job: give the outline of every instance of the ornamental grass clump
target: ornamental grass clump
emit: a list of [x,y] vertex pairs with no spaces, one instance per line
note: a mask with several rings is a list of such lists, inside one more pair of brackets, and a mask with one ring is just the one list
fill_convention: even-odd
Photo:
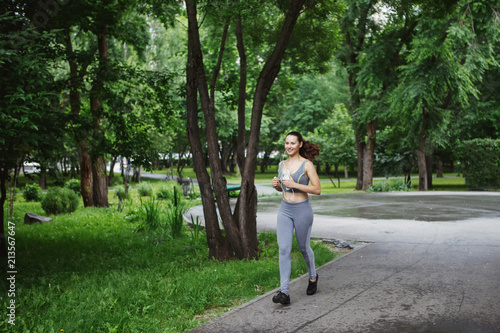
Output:
[[162,219],[162,210],[158,202],[154,198],[150,198],[144,202],[141,199],[141,209],[143,214],[144,228],[154,230],[164,226]]
[[148,183],[140,183],[137,189],[139,196],[143,197],[148,196],[152,196],[153,191],[152,186]]
[[186,209],[186,205],[182,200],[180,191],[174,186],[174,191],[173,202],[167,206],[166,212],[167,218],[167,223],[169,224],[171,231],[171,236],[174,238],[181,236],[184,222],[183,212],[184,213]]

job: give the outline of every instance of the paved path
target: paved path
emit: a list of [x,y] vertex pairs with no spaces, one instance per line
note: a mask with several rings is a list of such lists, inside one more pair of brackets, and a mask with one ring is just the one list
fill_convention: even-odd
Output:
[[[192,331],[195,332],[402,332],[489,332],[500,333],[500,193],[412,192],[411,193],[383,194],[356,193],[339,195],[325,195],[310,198],[316,214],[312,236],[349,240],[368,241],[369,245],[360,248],[319,268],[319,285],[317,295],[306,297],[307,277],[303,276],[291,282],[290,292],[292,303],[288,306],[271,303],[273,291],[235,309]],[[274,229],[279,198],[261,198],[259,202],[258,230]]]

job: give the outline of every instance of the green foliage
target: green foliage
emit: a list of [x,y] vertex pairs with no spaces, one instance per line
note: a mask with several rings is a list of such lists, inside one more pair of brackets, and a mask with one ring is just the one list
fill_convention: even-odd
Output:
[[152,196],[153,192],[152,186],[149,183],[143,182],[141,183],[140,183],[137,189],[139,195],[143,197],[146,196]]
[[120,186],[116,188],[115,187],[115,192],[117,197],[118,197],[120,201],[123,200],[128,199],[129,197],[129,193],[125,190],[125,186]]
[[159,200],[172,200],[173,198],[173,190],[167,187],[162,187],[156,190],[156,198]]
[[72,213],[77,209],[79,205],[80,199],[77,194],[73,191],[67,188],[52,187],[44,197],[42,201],[42,207],[47,215],[55,214]]
[[162,210],[158,202],[154,198],[150,198],[144,202],[141,199],[141,209],[143,213],[143,219],[144,227],[151,230],[154,230],[161,227],[164,227],[164,221],[162,218]]
[[313,134],[307,139],[319,145],[321,149],[321,153],[318,160],[323,163],[327,163],[331,165],[336,164],[350,164],[356,161],[356,150],[354,132],[351,119],[344,104],[337,104],[327,118],[319,126],[315,128]]
[[171,236],[175,238],[181,236],[182,230],[184,223],[184,219],[183,214],[186,209],[186,206],[182,200],[180,191],[174,186],[174,193],[173,200],[172,204],[168,205],[166,209],[167,223],[169,224],[171,232]]
[[33,201],[38,202],[42,200],[42,191],[40,187],[36,184],[32,184],[32,185],[27,184],[24,188],[23,191],[23,196],[26,201]]
[[198,217],[197,215],[195,220],[191,214],[191,228],[192,228],[191,232],[192,240],[195,245],[199,244],[200,240],[201,232],[202,228],[199,216]]
[[410,188],[408,184],[403,180],[392,180],[394,181],[386,182],[384,181],[378,182],[370,186],[368,190],[368,192],[381,192],[402,191],[410,191]]
[[69,189],[73,191],[80,196],[81,196],[81,185],[80,180],[76,179],[69,179],[64,185],[64,187]]
[[500,140],[484,139],[475,139],[461,142],[457,148],[457,155],[460,161],[463,174],[466,180],[466,186],[473,189],[478,188],[496,188],[500,187]]

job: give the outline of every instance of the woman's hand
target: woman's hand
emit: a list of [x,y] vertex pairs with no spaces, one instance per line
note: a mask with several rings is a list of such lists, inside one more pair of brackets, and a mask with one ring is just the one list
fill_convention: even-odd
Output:
[[272,184],[273,188],[279,191],[282,191],[281,185],[278,178],[276,177],[274,177],[272,181]]
[[282,182],[285,187],[288,188],[292,189],[297,188],[297,184],[291,177],[287,179],[283,179]]

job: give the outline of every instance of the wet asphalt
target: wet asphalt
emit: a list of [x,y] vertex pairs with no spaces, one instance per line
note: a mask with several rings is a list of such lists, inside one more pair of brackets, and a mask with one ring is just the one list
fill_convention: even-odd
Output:
[[[500,333],[500,192],[437,192],[357,193],[311,196],[310,200],[315,214],[312,237],[341,240],[363,245],[317,269],[319,275],[318,292],[312,296],[306,296],[307,279],[305,275],[291,282],[290,290],[291,304],[287,306],[272,303],[271,299],[278,289],[261,296],[193,330],[192,332],[427,332],[435,333],[476,332]],[[259,231],[275,230],[277,212],[281,197],[259,197],[257,221]],[[258,185],[259,194],[272,194],[272,188]],[[201,207],[195,207],[187,214],[202,215]]]

